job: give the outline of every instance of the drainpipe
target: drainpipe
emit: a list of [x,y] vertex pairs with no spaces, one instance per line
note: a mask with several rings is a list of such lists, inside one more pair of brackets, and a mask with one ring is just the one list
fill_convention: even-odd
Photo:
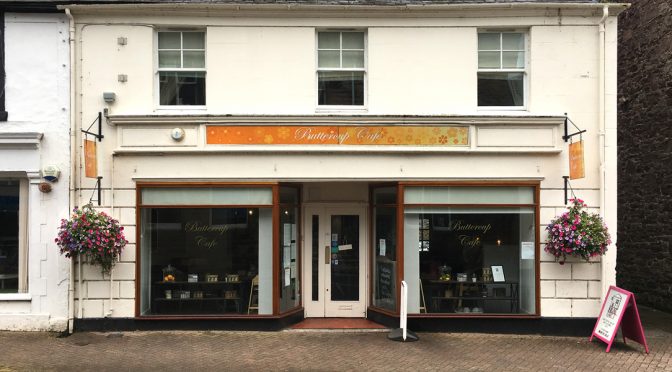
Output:
[[[75,22],[69,8],[65,8],[65,14],[69,20],[69,42],[70,72],[70,100],[69,104],[70,116],[70,180],[69,209],[68,214],[74,209],[76,196],[75,188],[76,186],[76,166],[74,161],[76,154],[76,141],[77,137],[76,133],[75,104]],[[70,273],[68,293],[68,329],[71,334],[74,330],[74,284],[75,264],[74,259],[70,261]],[[81,294],[81,269],[80,271],[80,292]]]

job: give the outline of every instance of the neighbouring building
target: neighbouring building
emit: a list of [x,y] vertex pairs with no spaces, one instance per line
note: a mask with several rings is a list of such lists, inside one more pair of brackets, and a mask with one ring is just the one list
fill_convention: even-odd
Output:
[[[70,261],[61,257],[54,241],[60,218],[68,216],[70,183],[70,72],[69,21],[62,12],[57,13],[56,6],[47,2],[31,4],[1,1],[0,6],[0,83],[2,90],[0,97],[0,330],[37,330],[64,331],[68,324]],[[51,178],[60,171],[58,180]]]
[[620,237],[618,246],[617,281],[619,285],[636,293],[638,302],[663,310],[672,311],[672,252],[670,228],[672,219],[668,211],[672,206],[672,168],[665,165],[672,153],[670,142],[672,131],[672,58],[670,47],[672,43],[672,3],[662,0],[640,0],[633,3],[632,9],[621,16],[621,29],[619,33],[619,100],[618,171],[619,175],[618,192],[619,215],[618,228]]
[[[567,117],[584,131],[585,177],[570,182],[574,193],[603,215],[616,241],[616,89],[617,15],[628,6],[587,1],[526,2],[458,1],[215,1],[79,4],[60,7],[74,17],[77,153],[75,157],[77,204],[85,204],[101,182],[101,206],[123,223],[130,243],[109,278],[98,269],[84,265],[77,277],[75,310],[78,329],[185,327],[277,328],[305,317],[364,317],[392,324],[400,311],[400,280],[408,283],[408,309],[414,330],[488,327],[500,331],[561,332],[575,324],[592,326],[606,288],[615,283],[616,246],[594,263],[572,260],[562,266],[543,250],[546,224],[566,207],[564,176],[568,175],[568,143],[563,139]],[[94,152],[85,153],[80,132],[102,115],[104,137]],[[84,173],[96,163],[97,173]]]

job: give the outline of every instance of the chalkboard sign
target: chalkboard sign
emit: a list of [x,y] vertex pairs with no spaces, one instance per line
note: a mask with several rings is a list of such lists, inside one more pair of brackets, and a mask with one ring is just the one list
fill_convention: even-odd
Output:
[[395,306],[395,298],[396,290],[395,281],[396,261],[379,260],[377,261],[376,292],[376,298],[382,303],[386,303]]

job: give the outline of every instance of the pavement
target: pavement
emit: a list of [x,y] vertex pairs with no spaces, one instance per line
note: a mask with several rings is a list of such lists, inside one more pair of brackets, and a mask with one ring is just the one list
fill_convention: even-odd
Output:
[[64,337],[48,333],[26,332],[0,332],[0,371],[210,371],[435,371],[672,371],[672,315],[646,308],[639,307],[650,352],[646,354],[642,346],[630,340],[625,345],[620,337],[609,353],[605,353],[606,345],[598,341],[589,342],[588,337],[592,329],[587,330],[586,337],[569,337],[456,333],[419,333],[420,341],[403,343],[387,340],[387,332],[379,330],[364,331],[352,330],[325,331],[317,330],[289,330],[274,332],[212,331],[168,331],[105,333],[80,332]]

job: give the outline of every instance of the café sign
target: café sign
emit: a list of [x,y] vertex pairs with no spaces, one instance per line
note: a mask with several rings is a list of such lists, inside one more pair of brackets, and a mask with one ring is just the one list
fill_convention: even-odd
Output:
[[354,126],[350,125],[336,126],[293,126],[275,125],[253,126],[231,126],[209,125],[206,127],[207,139],[207,144],[244,145],[348,145],[352,146],[363,145],[429,146],[468,146],[469,129],[467,126]]

